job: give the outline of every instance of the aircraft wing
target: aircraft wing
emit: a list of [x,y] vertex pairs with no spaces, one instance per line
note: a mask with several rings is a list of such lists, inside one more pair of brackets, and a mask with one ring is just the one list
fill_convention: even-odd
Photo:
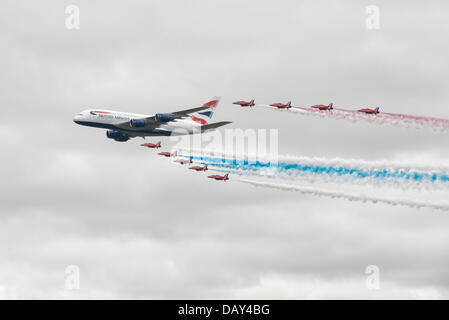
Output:
[[[210,108],[210,105],[205,105],[203,106],[202,106],[194,108],[182,110],[169,113],[173,118],[174,119],[180,119],[188,117],[193,113],[208,109]],[[155,116],[151,116],[144,119],[156,121],[156,117]]]
[[[215,97],[206,102],[202,106],[173,112],[169,113],[161,113],[157,114],[144,118],[137,119],[133,119],[116,124],[118,130],[122,129],[128,131],[128,134],[131,131],[137,134],[141,131],[145,131],[157,129],[161,125],[169,123],[173,121],[176,122],[176,120],[190,117],[193,114],[205,110],[210,110],[206,116],[211,117],[213,113],[213,109],[215,109],[220,99],[219,97]],[[201,132],[228,124],[229,122],[219,122],[211,124],[205,125],[201,127]],[[162,117],[165,121],[161,119]]]
[[[190,116],[190,114],[200,111],[205,110],[211,108],[208,106],[200,106],[202,107],[193,108],[169,113],[173,120],[185,118]],[[142,128],[139,129],[143,130],[147,130],[151,128],[156,128],[163,123],[157,121],[155,115],[151,116],[143,119],[147,120],[147,124]],[[120,127],[124,129],[133,129],[134,131],[138,131],[140,130],[136,128],[132,128],[129,121],[126,121],[117,125]]]
[[172,113],[172,114],[181,117],[179,118],[187,117],[191,114],[200,111],[205,110],[210,108],[210,106],[202,106],[200,107],[194,108],[178,111]]
[[155,129],[159,127],[161,123],[154,121],[149,121],[144,125],[146,126],[136,128],[131,126],[130,121],[127,121],[116,124],[117,130],[120,131],[120,129],[125,130],[128,134],[132,135],[133,134],[129,132],[133,132],[138,133],[141,131],[146,131]]
[[[173,117],[174,121],[176,119],[180,119],[185,118],[190,116],[190,114],[200,111],[205,110],[211,108],[208,106],[203,106],[201,107],[193,108],[179,111],[168,113]],[[144,119],[156,121],[156,117],[154,115],[146,118]]]
[[218,122],[205,125],[201,126],[201,132],[204,132],[208,130],[217,128],[228,124],[233,123],[229,121],[221,121],[223,122]]

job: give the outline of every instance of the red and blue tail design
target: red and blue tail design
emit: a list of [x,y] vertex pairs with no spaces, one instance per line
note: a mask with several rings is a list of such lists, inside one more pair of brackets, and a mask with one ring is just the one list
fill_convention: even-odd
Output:
[[204,107],[210,107],[206,109],[195,113],[191,115],[192,122],[193,121],[199,123],[199,124],[204,125],[208,124],[208,122],[212,117],[215,110],[220,100],[220,97],[214,97],[207,102],[202,105]]

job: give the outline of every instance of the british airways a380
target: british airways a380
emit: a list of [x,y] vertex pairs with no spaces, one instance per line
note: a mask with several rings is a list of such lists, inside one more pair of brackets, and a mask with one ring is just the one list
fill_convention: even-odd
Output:
[[205,103],[199,107],[168,113],[158,113],[154,115],[147,115],[130,113],[99,109],[91,109],[83,111],[75,116],[73,120],[76,123],[81,125],[99,128],[108,129],[106,133],[107,137],[116,141],[124,142],[134,137],[182,135],[199,133],[203,133],[208,131],[231,123],[227,121],[208,123],[212,116],[219,102],[220,98],[216,97]]

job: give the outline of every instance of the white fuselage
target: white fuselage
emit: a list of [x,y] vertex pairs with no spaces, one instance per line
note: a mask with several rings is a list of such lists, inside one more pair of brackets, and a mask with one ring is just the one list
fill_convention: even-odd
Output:
[[128,126],[123,126],[123,124],[128,122],[133,119],[145,119],[151,117],[151,115],[138,114],[101,109],[90,109],[81,112],[74,117],[73,121],[78,124],[88,126],[108,129],[120,131],[132,136],[143,136],[166,135],[190,134],[200,128],[201,124],[194,121],[190,118],[184,119],[178,119],[165,123],[160,123],[156,129],[147,129],[131,128]]

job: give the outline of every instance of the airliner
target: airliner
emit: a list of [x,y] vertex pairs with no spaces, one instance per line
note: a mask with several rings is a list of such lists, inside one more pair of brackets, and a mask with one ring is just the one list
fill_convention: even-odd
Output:
[[216,96],[199,107],[168,113],[158,113],[151,115],[138,114],[99,109],[90,109],[83,111],[75,116],[73,120],[76,124],[93,127],[107,129],[106,134],[107,138],[120,142],[124,142],[134,137],[159,136],[184,135],[207,132],[214,129],[232,123],[227,121],[208,123],[218,105],[220,98]]

